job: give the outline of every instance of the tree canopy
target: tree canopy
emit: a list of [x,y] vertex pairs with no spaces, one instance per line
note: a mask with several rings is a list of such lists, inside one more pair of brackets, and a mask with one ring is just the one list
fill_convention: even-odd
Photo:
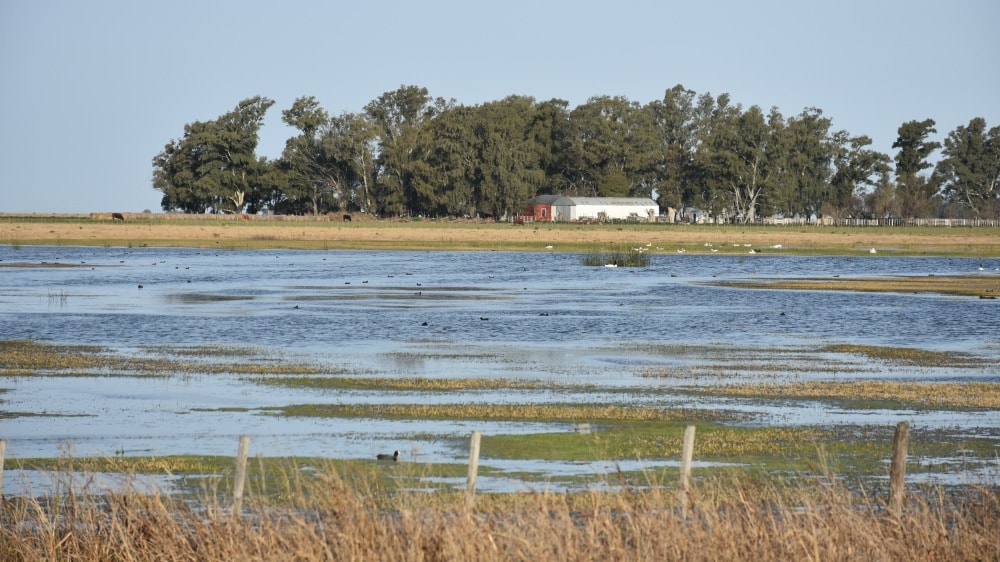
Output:
[[943,145],[929,139],[936,131],[934,120],[910,121],[899,126],[895,157],[872,150],[870,137],[834,129],[834,120],[815,107],[786,118],[777,108],[744,107],[725,95],[699,94],[680,85],[667,89],[661,99],[644,104],[619,96],[595,96],[573,109],[563,100],[538,101],[528,96],[514,96],[469,107],[431,96],[426,88],[404,85],[373,100],[360,111],[332,115],[312,96],[302,96],[281,113],[283,122],[296,130],[279,159],[271,161],[254,156],[260,128],[273,101],[259,96],[247,99],[216,120],[185,125],[182,138],[170,141],[153,160],[153,187],[163,192],[162,208],[169,211],[316,214],[356,210],[381,216],[413,215],[507,217],[517,214],[527,199],[540,194],[654,197],[663,208],[697,207],[716,217],[749,223],[761,216],[850,216],[861,217],[954,215],[999,218],[1000,209],[1000,130],[977,118],[949,133],[936,166],[930,158]]

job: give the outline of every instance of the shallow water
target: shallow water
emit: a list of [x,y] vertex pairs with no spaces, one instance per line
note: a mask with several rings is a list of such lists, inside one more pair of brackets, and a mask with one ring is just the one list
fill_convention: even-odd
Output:
[[[573,429],[567,424],[345,420],[289,418],[267,413],[260,408],[308,403],[624,403],[693,408],[732,409],[756,416],[750,423],[778,425],[892,424],[904,418],[916,427],[1000,428],[1000,416],[969,412],[845,410],[826,404],[799,402],[779,408],[750,400],[642,393],[642,389],[708,383],[644,377],[646,371],[700,363],[698,358],[655,351],[685,345],[752,351],[846,343],[967,351],[1000,363],[1000,301],[931,295],[737,289],[708,286],[702,282],[764,277],[996,274],[1000,259],[780,256],[776,250],[754,255],[654,255],[648,268],[584,267],[578,254],[484,252],[246,251],[140,248],[0,247],[0,338],[107,346],[124,354],[148,354],[148,346],[252,346],[280,352],[283,357],[367,376],[536,379],[635,390],[618,392],[570,389],[432,393],[284,389],[259,385],[235,375],[192,375],[161,379],[109,377],[32,377],[0,380],[0,410],[49,414],[2,420],[0,429],[9,457],[58,456],[58,444],[71,440],[76,454],[234,454],[239,434],[250,434],[254,453],[367,458],[381,451],[399,449],[409,461],[464,461],[469,433],[525,433]],[[866,364],[864,376],[911,379],[998,380],[998,369],[896,368]],[[513,470],[560,471],[550,464],[502,462]]]

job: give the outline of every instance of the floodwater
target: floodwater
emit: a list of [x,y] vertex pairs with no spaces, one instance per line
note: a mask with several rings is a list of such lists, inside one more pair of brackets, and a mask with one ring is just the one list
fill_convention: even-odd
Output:
[[[817,349],[828,344],[849,343],[969,352],[1000,366],[1000,300],[932,295],[738,289],[709,286],[708,282],[754,278],[971,274],[998,275],[1000,259],[784,256],[775,248],[753,255],[654,255],[646,268],[586,267],[579,254],[484,252],[316,251],[0,246],[0,339],[106,346],[125,356],[156,354],[156,349],[206,345],[263,348],[287,361],[321,365],[335,374],[390,377],[504,378],[590,384],[598,388],[441,392],[292,389],[256,384],[246,376],[201,374],[157,378],[92,376],[0,378],[0,413],[0,431],[9,458],[58,456],[68,446],[75,455],[235,454],[239,434],[248,434],[253,454],[365,458],[399,449],[402,461],[464,462],[470,433],[509,434],[573,430],[571,424],[504,422],[293,418],[271,414],[261,408],[295,404],[534,403],[625,403],[689,408],[728,409],[755,415],[753,423],[776,425],[890,424],[906,420],[915,428],[958,428],[998,435],[1000,415],[956,411],[844,410],[833,405],[804,402],[775,407],[750,400],[673,395],[662,388],[711,383],[644,376],[653,371],[699,366],[699,356],[662,350],[708,347],[748,356],[771,349]],[[1000,381],[999,368],[959,369],[863,365],[865,378]],[[557,474],[601,470],[592,464],[482,459],[484,465]],[[806,369],[795,377],[829,377]]]

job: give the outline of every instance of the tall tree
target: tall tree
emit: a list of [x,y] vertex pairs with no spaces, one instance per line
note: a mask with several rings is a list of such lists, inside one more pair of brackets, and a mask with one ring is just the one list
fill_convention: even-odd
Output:
[[831,208],[828,212],[839,214],[847,213],[855,216],[866,213],[864,206],[856,203],[863,200],[869,189],[875,188],[890,171],[890,159],[888,155],[868,148],[873,142],[868,136],[850,137],[846,131],[839,131],[832,136],[837,149],[834,163],[835,171],[831,181],[831,190],[828,202]]
[[943,157],[936,166],[935,175],[943,187],[943,194],[946,200],[953,204],[965,208],[975,217],[1000,218],[1000,127],[994,127],[987,132],[986,121],[982,118],[978,117],[971,120],[967,126],[960,126],[950,133],[944,142]]
[[[738,106],[727,110],[728,116],[719,118],[713,125],[709,138],[699,151],[700,165],[703,169],[703,178],[708,184],[709,190],[725,190],[726,196],[712,202],[717,206],[728,205],[738,222],[749,223],[756,220],[758,202],[772,179],[768,151],[775,139],[772,128],[758,106],[753,106],[743,113]],[[714,206],[707,210],[717,215],[722,210]]]
[[332,210],[339,206],[342,187],[342,175],[336,164],[326,152],[322,137],[330,129],[330,116],[313,96],[298,98],[289,109],[282,111],[282,120],[288,125],[299,130],[300,134],[288,140],[282,156],[288,173],[288,182],[285,189],[285,195],[294,207],[303,202],[308,202],[310,213],[317,215],[323,210]]
[[367,105],[365,111],[375,125],[378,137],[378,150],[374,178],[374,198],[377,211],[383,214],[402,214],[413,211],[418,205],[418,199],[413,189],[412,180],[416,160],[414,151],[417,144],[421,126],[435,115],[453,104],[442,99],[432,100],[427,89],[415,86],[402,86],[395,91],[387,92]]
[[696,93],[678,84],[665,92],[663,99],[652,102],[647,107],[655,126],[659,143],[660,156],[658,166],[656,189],[658,196],[658,202],[661,207],[680,209],[684,206],[685,202],[693,199],[691,191],[696,171],[693,165],[694,153],[698,143],[697,131],[698,127],[695,103]]
[[936,133],[934,120],[927,119],[923,121],[909,121],[899,126],[897,139],[891,147],[900,149],[895,157],[896,167],[897,196],[901,213],[907,217],[915,217],[927,215],[931,209],[931,200],[936,191],[934,183],[919,173],[933,166],[927,160],[931,153],[941,147],[940,143],[926,140],[929,135]]
[[258,142],[258,133],[267,110],[274,101],[258,96],[241,101],[235,109],[210,122],[197,122],[185,125],[184,138],[172,141],[153,159],[154,175],[154,188],[164,193],[160,206],[167,211],[178,210],[195,213],[232,211],[241,213],[247,196],[255,197],[261,183],[256,179],[263,173],[264,161],[258,160],[254,153]]
[[573,148],[577,160],[577,173],[583,193],[602,196],[650,196],[657,158],[657,145],[656,132],[650,114],[637,103],[622,97],[604,97],[593,97],[570,113],[575,135]]

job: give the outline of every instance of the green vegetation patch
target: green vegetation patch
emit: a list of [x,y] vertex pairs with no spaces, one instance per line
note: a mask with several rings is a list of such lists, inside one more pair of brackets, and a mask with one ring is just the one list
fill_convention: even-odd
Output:
[[640,246],[635,248],[627,247],[621,247],[600,251],[596,251],[585,254],[582,259],[583,265],[600,267],[604,266],[625,267],[648,267],[651,262],[651,257],[648,249]]
[[758,384],[734,384],[700,387],[701,394],[760,398],[833,400],[846,402],[855,407],[862,403],[868,407],[893,408],[911,407],[952,410],[959,409],[993,410],[1000,409],[1000,383],[963,382],[959,383],[925,382],[905,382],[867,380],[863,381],[815,381],[781,384],[766,383]]
[[[258,353],[241,355],[238,348],[230,348],[206,346],[194,346],[190,348],[149,348],[161,353],[176,355],[181,354],[193,358],[225,356],[233,357],[233,361],[222,363],[213,363],[195,360],[179,360],[173,357],[137,357],[118,354],[105,347],[95,346],[50,344],[21,340],[0,341],[0,376],[93,376],[166,377],[177,374],[317,374],[325,371],[319,367],[305,364],[287,364],[278,359],[269,359]],[[251,356],[255,361],[246,361]]]
[[710,410],[676,409],[598,404],[537,404],[511,405],[481,403],[477,404],[441,404],[433,405],[419,404],[361,405],[326,404],[305,404],[262,408],[261,411],[272,412],[279,415],[297,417],[362,418],[393,419],[451,419],[552,422],[633,421],[686,421],[697,420],[730,421],[744,419],[747,415],[731,412]]
[[864,355],[870,359],[889,361],[902,364],[925,367],[960,367],[965,368],[986,367],[992,364],[986,360],[967,353],[952,351],[942,352],[903,347],[877,346],[854,344],[834,344],[820,349],[821,352],[846,354]]
[[254,383],[291,388],[363,390],[410,391],[437,391],[504,390],[529,390],[558,388],[563,389],[586,389],[594,386],[581,383],[561,384],[548,381],[511,379],[505,378],[415,378],[355,377],[320,376],[299,377],[295,376],[255,377]]

